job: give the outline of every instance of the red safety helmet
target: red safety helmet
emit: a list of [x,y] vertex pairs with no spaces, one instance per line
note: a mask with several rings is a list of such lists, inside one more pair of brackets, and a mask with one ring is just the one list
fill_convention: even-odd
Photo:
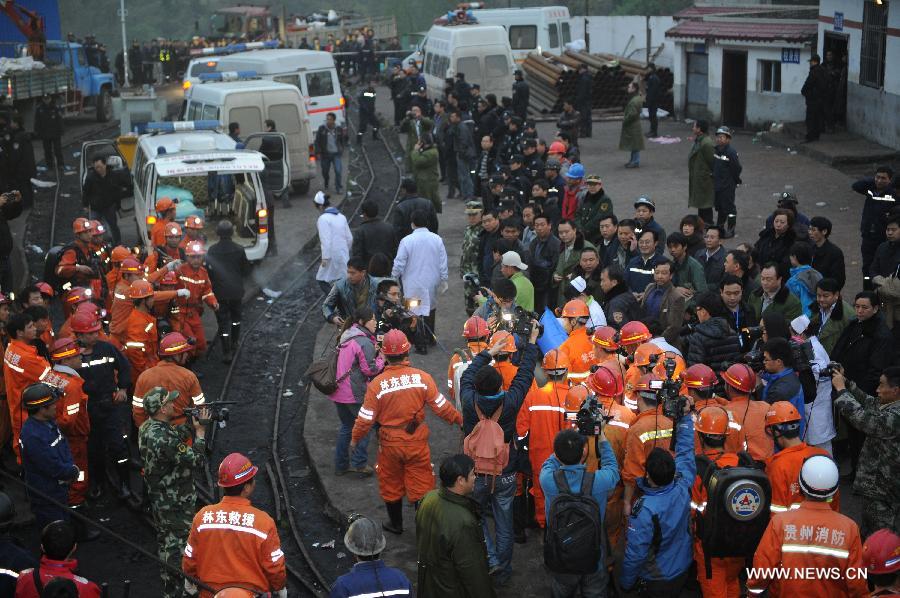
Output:
[[724,408],[717,406],[709,406],[704,408],[699,412],[695,427],[695,431],[699,433],[713,435],[726,435],[729,430],[729,414]]
[[204,222],[202,218],[195,215],[191,215],[186,218],[185,223],[185,228],[200,230],[204,229]]
[[133,254],[125,247],[120,245],[113,248],[110,254],[110,261],[113,263],[120,263],[131,256]]
[[514,337],[510,332],[501,330],[494,333],[489,340],[489,349],[493,349],[496,345],[501,345],[502,347],[501,353],[515,353],[517,350]]
[[165,225],[165,237],[176,236],[183,236],[183,231],[181,226],[176,222],[170,222]]
[[155,208],[156,212],[161,214],[175,208],[176,207],[174,202],[171,198],[167,197],[162,197],[156,201]]
[[591,339],[593,343],[611,352],[617,350],[619,346],[615,339],[617,332],[614,327],[608,326],[596,327],[593,333]]
[[159,281],[159,286],[177,286],[179,283],[178,274],[174,271],[168,270]]
[[561,372],[567,370],[570,366],[569,360],[567,354],[557,349],[552,349],[543,357],[542,366],[545,371],[552,372]]
[[90,220],[86,218],[81,217],[77,218],[73,221],[73,233],[77,235],[84,232],[91,232],[93,229],[93,227]]
[[587,378],[587,384],[591,390],[599,396],[606,398],[616,397],[624,393],[624,380],[622,374],[618,368],[612,368],[606,365],[602,364]]
[[83,353],[83,350],[73,338],[69,337],[62,337],[55,341],[50,348],[50,352],[52,360],[59,360],[74,356]]
[[588,387],[583,384],[578,384],[571,387],[568,391],[565,398],[567,407],[570,410],[577,410],[581,405],[590,393]]
[[202,256],[206,254],[206,250],[202,242],[198,241],[194,241],[187,244],[185,248],[185,256]]
[[765,427],[777,425],[793,423],[800,423],[801,417],[796,408],[789,401],[777,401],[771,405],[765,416]]
[[99,313],[101,318],[106,312],[106,310],[98,307],[97,305],[91,302],[83,302],[75,306],[74,313],[87,313],[97,317]]
[[161,356],[169,356],[192,351],[193,347],[181,333],[177,332],[172,332],[164,336],[159,343],[158,354]]
[[641,321],[633,320],[624,324],[621,328],[619,334],[619,344],[623,346],[637,345],[649,341],[652,337],[647,327]]
[[566,154],[566,147],[562,142],[558,141],[553,141],[550,145],[548,149],[548,154]]
[[153,296],[154,292],[152,284],[144,279],[139,279],[132,282],[128,290],[128,295],[129,299],[141,299]]
[[756,388],[757,380],[756,374],[749,365],[742,363],[735,363],[728,367],[726,371],[721,374],[723,381],[728,385],[741,392],[750,393]]
[[462,336],[467,339],[471,340],[473,339],[486,338],[490,334],[486,320],[478,316],[472,316],[465,321]]
[[216,593],[213,598],[253,598],[259,594],[252,592],[243,588],[230,587],[228,588],[223,588]]
[[120,268],[120,273],[131,273],[140,274],[143,272],[142,267],[140,263],[136,258],[132,257],[128,257],[122,261]]
[[401,330],[395,329],[390,329],[384,336],[382,342],[382,353],[387,356],[400,356],[408,353],[410,349],[410,344],[406,336]]
[[41,294],[48,297],[55,297],[56,293],[53,288],[49,283],[42,281],[38,281],[35,285]]
[[702,390],[710,389],[716,385],[717,379],[715,372],[708,366],[702,363],[698,363],[688,368],[683,372],[682,379],[683,382],[689,389]]
[[65,303],[69,305],[77,305],[91,299],[92,294],[92,290],[84,287],[74,287],[66,293]]
[[581,317],[590,317],[590,312],[586,303],[579,299],[572,299],[564,305],[562,312],[562,318]]
[[885,528],[876,531],[868,537],[863,547],[862,554],[863,565],[868,569],[868,573],[878,575],[895,573],[900,571],[900,537],[889,529]]
[[633,364],[636,366],[648,366],[655,361],[653,357],[664,353],[663,349],[652,343],[643,343],[635,350]]
[[107,231],[101,221],[97,220],[91,220],[92,235],[96,236],[104,234]]
[[218,471],[218,486],[225,488],[240,485],[252,479],[258,471],[258,467],[253,465],[248,458],[241,454],[235,452],[226,456],[220,464]]
[[654,392],[657,390],[651,387],[653,382],[662,382],[662,378],[652,373],[642,375],[638,381],[634,385],[633,390],[636,392]]
[[73,332],[78,333],[87,333],[96,332],[101,329],[101,323],[95,313],[89,313],[82,311],[77,311],[70,319],[70,325]]

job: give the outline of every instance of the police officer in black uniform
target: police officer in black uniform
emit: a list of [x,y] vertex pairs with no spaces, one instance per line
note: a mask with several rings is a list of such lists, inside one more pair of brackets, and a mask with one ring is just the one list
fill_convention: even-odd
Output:
[[735,204],[736,188],[742,181],[740,177],[742,169],[738,154],[731,144],[732,132],[728,126],[721,126],[716,133],[716,140],[717,144],[714,150],[715,161],[713,165],[714,191],[714,202],[717,213],[717,226],[722,227],[724,232],[723,238],[733,238],[736,225],[736,208]]
[[42,139],[46,166],[51,169],[56,167],[63,168],[64,164],[61,142],[61,136],[63,132],[63,118],[62,111],[50,94],[45,94],[35,110],[35,136]]
[[358,97],[359,111],[359,123],[357,135],[357,143],[361,144],[364,133],[367,129],[368,125],[372,125],[372,139],[378,139],[378,131],[379,125],[375,107],[376,95],[374,82],[370,81],[368,86],[361,91]]
[[530,88],[528,84],[524,79],[523,71],[517,68],[514,73],[515,81],[512,87],[512,110],[514,114],[523,120],[527,118],[527,110],[530,97]]

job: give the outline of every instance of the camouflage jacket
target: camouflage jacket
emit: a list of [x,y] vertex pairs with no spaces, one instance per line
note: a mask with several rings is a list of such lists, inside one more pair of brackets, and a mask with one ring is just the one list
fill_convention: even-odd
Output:
[[862,496],[895,505],[900,498],[900,400],[886,405],[881,405],[877,397],[868,396],[852,382],[847,380],[847,389],[838,394],[834,402],[841,413],[853,427],[867,434],[860,456],[853,489]]
[[469,273],[478,273],[480,269],[478,257],[480,242],[480,236],[483,229],[480,224],[468,226],[465,230],[463,238],[460,262],[460,276]]
[[179,508],[183,509],[185,504],[193,506],[197,499],[194,487],[193,468],[204,463],[206,446],[204,439],[196,439],[191,447],[184,442],[190,437],[190,427],[186,424],[176,426],[149,418],[140,427],[138,440],[139,448],[143,464],[143,473],[150,500],[155,509]]

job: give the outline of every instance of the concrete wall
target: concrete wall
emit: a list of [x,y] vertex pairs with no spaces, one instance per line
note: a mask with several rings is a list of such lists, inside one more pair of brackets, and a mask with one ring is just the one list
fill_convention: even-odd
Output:
[[[588,20],[588,30],[590,37],[590,52],[595,53],[611,53],[640,61],[646,61],[647,33],[647,18],[643,16],[590,16]],[[674,44],[665,38],[665,32],[676,24],[671,16],[650,16],[649,21],[651,36],[651,55],[656,51],[659,45],[663,43],[663,50],[656,59],[656,64],[661,67],[672,68],[674,59]],[[584,16],[572,16],[571,21],[572,39],[584,39]]]
[[[897,116],[900,111],[900,62],[892,57],[900,56],[900,37],[896,33],[900,27],[900,3],[889,3],[888,22],[889,32],[886,39],[886,64],[883,90],[859,84],[863,10],[863,3],[840,0],[821,0],[819,11],[819,51],[821,55],[824,42],[825,32],[833,32],[848,37],[848,91],[847,124],[849,130],[889,147],[900,148],[900,120]],[[842,12],[844,20],[843,31],[834,32],[834,12]]]

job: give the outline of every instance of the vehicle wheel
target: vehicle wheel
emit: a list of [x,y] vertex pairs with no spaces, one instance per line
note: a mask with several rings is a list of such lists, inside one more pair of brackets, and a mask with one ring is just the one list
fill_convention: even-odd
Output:
[[295,192],[302,195],[307,193],[310,187],[311,179],[306,179],[292,183],[292,187]]
[[97,99],[96,108],[96,117],[98,122],[106,122],[110,120],[112,113],[112,100],[110,90],[107,88],[102,88]]

